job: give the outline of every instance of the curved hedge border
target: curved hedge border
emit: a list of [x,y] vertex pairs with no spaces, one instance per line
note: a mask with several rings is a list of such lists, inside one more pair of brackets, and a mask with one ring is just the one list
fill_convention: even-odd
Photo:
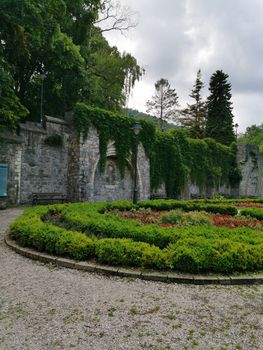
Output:
[[[11,225],[10,229],[12,238],[16,240],[20,245],[30,247],[53,254],[63,255],[80,260],[95,258],[98,262],[113,265],[130,266],[198,273],[203,272],[214,272],[227,273],[263,270],[263,233],[247,228],[232,229],[211,227],[163,228],[156,225],[144,225],[134,221],[120,218],[109,213],[101,214],[111,207],[127,209],[134,206],[128,202],[118,202],[113,204],[101,203],[91,203],[71,204],[34,207],[29,209]],[[63,222],[70,230],[41,221],[51,211],[60,212]]]
[[238,276],[202,275],[193,275],[170,272],[171,271],[163,272],[134,269],[126,269],[119,267],[111,267],[91,262],[79,262],[75,260],[58,257],[27,248],[17,245],[15,241],[11,240],[7,234],[5,238],[6,245],[16,252],[31,259],[38,260],[45,263],[55,264],[55,265],[78,270],[100,273],[108,275],[116,275],[121,277],[140,278],[146,280],[170,283],[177,283],[201,285],[210,284],[228,285],[261,284],[263,283],[263,274],[254,274]]

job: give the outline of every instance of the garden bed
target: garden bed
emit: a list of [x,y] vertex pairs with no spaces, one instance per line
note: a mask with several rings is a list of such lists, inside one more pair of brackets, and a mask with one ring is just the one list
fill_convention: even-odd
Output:
[[[140,202],[137,207],[129,202],[97,203],[84,203],[41,206],[29,209],[11,225],[10,230],[12,236],[20,245],[30,247],[53,254],[71,257],[80,260],[96,259],[98,262],[113,265],[137,267],[197,273],[205,272],[228,273],[259,271],[263,269],[263,234],[262,230],[263,210],[256,208],[242,209],[239,214],[236,205],[242,201],[228,201],[222,204],[215,201],[169,201],[157,201]],[[169,220],[178,219],[178,207],[182,223],[169,223]],[[227,224],[215,226],[216,219]],[[186,224],[190,217],[191,225]],[[163,220],[168,220],[168,222],[159,222]],[[244,203],[252,201],[245,200]]]

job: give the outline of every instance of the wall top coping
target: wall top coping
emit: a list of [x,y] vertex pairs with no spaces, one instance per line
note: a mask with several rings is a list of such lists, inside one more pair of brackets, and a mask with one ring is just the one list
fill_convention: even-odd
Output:
[[20,123],[19,126],[21,131],[30,131],[38,133],[46,134],[46,131],[45,131],[40,123],[28,122],[28,121],[25,123]]
[[19,144],[23,142],[23,139],[19,136],[14,133],[13,133],[6,131],[5,132],[1,132],[0,135],[0,139],[2,139],[5,141],[3,142],[10,143]]
[[51,123],[63,125],[68,125],[68,123],[64,120],[62,119],[49,116],[45,116],[45,118],[46,122]]

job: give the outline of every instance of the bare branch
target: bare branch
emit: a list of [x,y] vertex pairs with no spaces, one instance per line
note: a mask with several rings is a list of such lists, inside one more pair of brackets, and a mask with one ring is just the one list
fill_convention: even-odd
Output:
[[123,34],[130,29],[136,27],[138,23],[137,20],[137,13],[133,11],[127,6],[121,6],[120,1],[118,0],[103,0],[102,2],[101,11],[98,19],[95,23],[95,25],[99,26],[101,32],[108,32],[114,30],[120,31]]

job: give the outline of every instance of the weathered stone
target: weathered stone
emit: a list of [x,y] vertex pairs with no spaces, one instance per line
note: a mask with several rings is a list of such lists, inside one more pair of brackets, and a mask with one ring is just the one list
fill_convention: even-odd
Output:
[[[134,174],[131,162],[131,154],[127,157],[124,176],[121,176],[118,166],[118,161],[114,141],[109,141],[107,149],[105,167],[103,171],[100,170],[99,134],[94,127],[90,127],[87,137],[77,135],[72,122],[72,113],[67,113],[66,121],[51,117],[45,117],[44,126],[30,122],[20,125],[20,135],[3,134],[4,141],[1,145],[0,152],[0,163],[8,164],[8,180],[7,197],[0,197],[0,207],[11,204],[27,203],[31,202],[31,196],[33,192],[38,193],[42,192],[67,194],[72,201],[98,201],[131,200],[133,196],[134,184]],[[263,196],[263,157],[256,146],[246,145],[239,145],[237,160],[240,166],[243,177],[239,187],[234,189],[222,186],[218,189],[209,188],[201,191],[196,185],[188,184],[182,191],[179,197],[185,199],[222,193],[226,196],[256,197]],[[139,143],[137,164],[138,172],[137,182],[138,186],[138,200],[150,199],[150,163],[145,154],[143,146]],[[62,147],[46,145],[45,140],[49,135],[59,134],[64,138]],[[163,184],[154,194],[161,197],[166,197],[165,188]]]

